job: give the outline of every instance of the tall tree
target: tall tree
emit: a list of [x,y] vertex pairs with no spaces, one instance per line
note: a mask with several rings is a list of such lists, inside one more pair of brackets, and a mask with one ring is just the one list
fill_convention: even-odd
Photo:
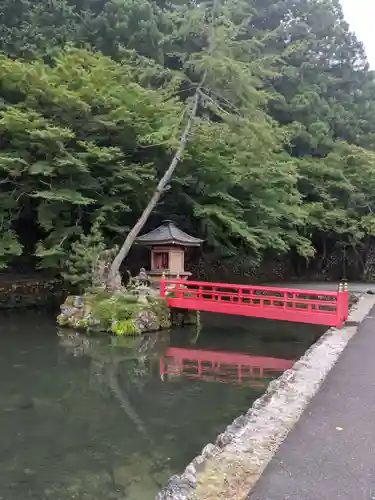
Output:
[[[195,119],[197,115],[202,89],[206,81],[208,71],[203,69],[201,78],[195,90],[191,102],[186,110],[187,118],[186,124],[181,135],[178,147],[167,169],[161,178],[151,198],[142,213],[140,217],[128,234],[113,262],[110,269],[108,279],[108,283],[112,288],[116,286],[116,283],[121,284],[121,278],[118,279],[121,264],[128,254],[133,243],[160,199],[168,184],[171,180],[175,170],[185,151],[189,134],[192,128]],[[210,12],[210,30],[207,51],[208,56],[212,56],[216,46],[216,41],[215,26],[216,20],[218,0],[214,0]]]

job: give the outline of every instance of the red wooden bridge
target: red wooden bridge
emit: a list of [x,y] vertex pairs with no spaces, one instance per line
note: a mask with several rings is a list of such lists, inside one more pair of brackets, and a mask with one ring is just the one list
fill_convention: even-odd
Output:
[[317,324],[329,326],[341,327],[348,318],[349,296],[347,285],[341,285],[337,291],[308,290],[272,287],[226,284],[194,281],[161,279],[160,296],[166,298],[170,307],[227,314],[304,323]]
[[164,375],[168,375],[173,378],[183,376],[193,379],[200,379],[206,381],[216,381],[226,383],[231,383],[244,384],[256,388],[266,387],[271,379],[293,366],[294,361],[268,357],[256,356],[238,353],[217,351],[210,351],[179,348],[169,348],[160,360],[160,375],[162,380],[164,380]]

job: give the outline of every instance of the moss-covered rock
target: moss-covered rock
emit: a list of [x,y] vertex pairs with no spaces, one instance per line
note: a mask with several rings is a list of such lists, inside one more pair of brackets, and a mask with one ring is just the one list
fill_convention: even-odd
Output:
[[57,322],[61,326],[90,332],[95,331],[110,332],[119,336],[135,335],[169,328],[171,324],[171,317],[167,302],[159,297],[154,295],[140,296],[128,293],[111,295],[102,292],[86,294],[82,296],[68,296],[61,308],[61,312],[57,318]]

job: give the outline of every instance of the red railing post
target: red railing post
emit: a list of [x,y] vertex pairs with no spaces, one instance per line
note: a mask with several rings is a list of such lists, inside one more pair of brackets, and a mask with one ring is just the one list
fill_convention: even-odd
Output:
[[338,288],[337,295],[336,319],[336,325],[334,325],[338,328],[341,328],[343,323],[343,318],[345,303],[345,299],[342,282],[340,283]]
[[348,286],[347,282],[344,283],[343,292],[343,297],[344,295],[343,304],[344,302],[343,309],[343,320],[344,322],[348,320],[349,312],[349,293]]
[[349,313],[349,292],[347,283],[345,282],[343,285],[342,282],[339,286],[337,302],[338,303],[337,310],[336,326],[341,327],[345,321],[347,321]]

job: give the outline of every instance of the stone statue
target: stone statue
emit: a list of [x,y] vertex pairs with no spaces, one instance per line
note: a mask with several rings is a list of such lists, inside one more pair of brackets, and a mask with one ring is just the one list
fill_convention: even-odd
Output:
[[141,286],[149,286],[150,284],[150,280],[145,269],[145,268],[141,267],[138,276],[137,275],[136,279]]

